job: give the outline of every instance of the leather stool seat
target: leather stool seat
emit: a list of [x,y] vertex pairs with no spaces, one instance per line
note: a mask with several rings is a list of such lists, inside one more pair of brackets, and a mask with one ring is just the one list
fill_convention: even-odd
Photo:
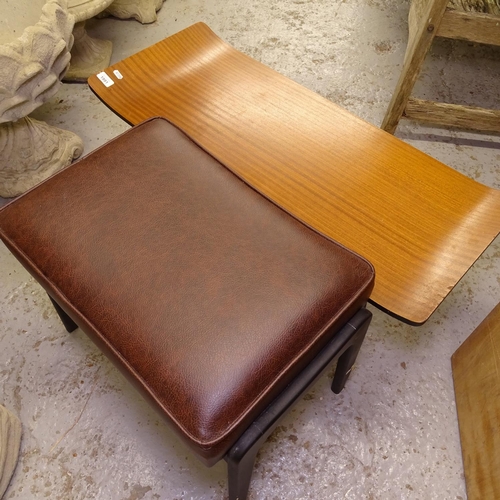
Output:
[[132,129],[56,175],[0,210],[0,236],[16,257],[47,291],[70,331],[79,325],[156,407],[184,441],[206,465],[211,465],[224,457],[249,426],[308,365],[366,303],[374,284],[373,266],[351,251],[309,228],[250,187],[167,120],[155,118]]

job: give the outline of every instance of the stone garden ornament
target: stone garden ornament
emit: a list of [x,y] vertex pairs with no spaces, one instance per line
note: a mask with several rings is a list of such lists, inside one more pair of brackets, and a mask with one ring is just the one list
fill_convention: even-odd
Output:
[[114,0],[112,4],[108,7],[104,13],[106,15],[110,15],[122,19],[134,18],[143,24],[151,23],[156,21],[157,17],[156,13],[161,7],[164,1],[165,0]]
[[70,13],[74,16],[75,24],[73,32],[74,38],[74,44],[71,51],[71,64],[69,69],[65,75],[64,81],[85,82],[90,75],[97,73],[109,66],[112,52],[112,42],[108,40],[97,39],[89,36],[85,29],[85,24],[87,20],[95,16],[103,11],[112,4],[113,0],[68,0],[68,5]]
[[87,20],[95,16],[104,17],[109,15],[122,19],[134,18],[142,23],[151,23],[157,20],[156,12],[162,5],[164,0],[68,0],[69,9],[75,18],[75,26],[73,31],[74,43],[71,53],[71,65],[64,78],[65,81],[74,82],[86,82],[88,77],[101,71],[109,66],[112,52],[112,42],[108,40],[97,39],[89,36],[85,29],[85,24]]
[[0,498],[2,498],[8,486],[16,466],[18,458],[22,431],[21,423],[17,417],[4,407],[0,405]]
[[0,6],[0,196],[5,198],[17,196],[40,182],[81,155],[83,148],[82,140],[74,133],[51,126],[27,116],[33,111],[53,96],[59,88],[63,77],[70,81],[84,81],[91,75],[110,65],[112,41],[93,39],[85,32],[85,20],[100,14],[124,18],[134,18],[144,24],[156,21],[156,13],[165,0],[1,0]]
[[72,31],[75,18],[68,12],[67,0],[2,0],[0,11],[0,197],[11,197],[21,194],[71,162],[82,153],[83,145],[79,137],[74,134],[28,117],[30,113],[54,95],[60,87],[60,82],[70,63],[70,50],[73,43]]

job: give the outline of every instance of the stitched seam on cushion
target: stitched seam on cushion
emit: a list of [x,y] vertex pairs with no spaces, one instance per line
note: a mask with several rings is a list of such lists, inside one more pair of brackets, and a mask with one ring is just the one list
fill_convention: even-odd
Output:
[[170,412],[164,406],[159,400],[154,391],[149,388],[143,378],[118,350],[104,337],[92,322],[72,304],[65,294],[61,292],[60,288],[54,284],[52,280],[47,277],[32,260],[27,254],[23,251],[9,238],[5,234],[1,229],[0,233],[19,254],[31,265],[33,270],[39,273],[53,289],[65,302],[79,317],[83,318],[86,322],[104,343],[124,364],[142,385],[147,393],[149,393],[166,414],[196,443],[201,444],[184,426],[180,424],[176,418],[172,416]]
[[[180,429],[196,443],[203,447],[209,448],[217,443],[231,432],[246,416],[266,393],[273,389],[282,376],[296,360],[309,350],[316,340],[335,322],[336,318],[350,306],[359,296],[363,290],[359,291],[351,299],[325,327],[295,356],[293,360],[286,365],[275,378],[274,383],[263,390],[246,406],[245,410],[231,426],[227,427],[214,438],[210,441],[200,441],[177,420],[165,406],[161,403],[156,394],[146,383],[143,378],[118,350],[104,337],[92,322],[75,307],[67,297],[39,268],[12,240],[5,235],[4,231],[0,230],[0,232],[13,248],[20,253],[36,272],[46,280],[72,310],[82,317],[98,336],[106,345],[123,363],[133,374],[143,387],[146,392],[150,394],[157,403]],[[373,275],[368,279],[364,281],[364,287],[369,284]]]
[[[245,410],[235,422],[218,435],[218,437],[211,441],[207,442],[205,446],[209,447],[211,443],[214,444],[222,438],[229,434],[246,416],[265,395],[272,390],[279,381],[285,372],[302,356],[310,350],[319,337],[334,324],[336,320],[361,294],[364,289],[351,298],[351,299],[338,313],[333,319],[329,321],[311,341],[285,366],[275,378],[273,383],[263,390],[247,405]],[[371,278],[365,281],[364,286],[366,286],[371,280]],[[298,375],[301,373],[299,372],[290,382]]]

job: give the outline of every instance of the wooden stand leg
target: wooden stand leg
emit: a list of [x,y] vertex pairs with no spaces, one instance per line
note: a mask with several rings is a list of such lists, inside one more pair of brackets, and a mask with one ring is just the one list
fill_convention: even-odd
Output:
[[409,19],[409,38],[402,71],[387,111],[381,126],[382,129],[390,133],[394,133],[405,108],[426,56],[430,48],[439,26],[449,0],[413,0],[410,10]]
[[70,333],[77,329],[78,325],[70,318],[54,299],[49,295],[49,297],[55,309],[67,331]]

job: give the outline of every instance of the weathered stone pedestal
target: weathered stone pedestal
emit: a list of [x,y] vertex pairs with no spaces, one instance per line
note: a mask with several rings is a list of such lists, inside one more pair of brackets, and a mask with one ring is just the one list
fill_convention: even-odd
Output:
[[114,0],[112,4],[107,8],[104,14],[113,16],[122,19],[134,18],[144,24],[155,22],[157,18],[156,12],[160,9],[164,1],[165,0]]
[[143,24],[155,22],[157,18],[156,13],[161,7],[164,0],[68,0],[70,13],[74,16],[76,24],[73,31],[74,43],[71,53],[71,64],[63,80],[70,82],[85,82],[92,75],[100,72],[110,65],[112,50],[112,42],[108,40],[97,39],[89,36],[85,29],[85,22],[94,16],[101,17],[111,16],[123,19],[134,18]]
[[81,155],[83,151],[83,144],[80,138],[74,133],[48,125],[44,122],[25,117],[13,122],[8,122],[0,125],[0,157],[7,162],[4,168],[0,168],[0,197],[12,197],[21,194],[70,163]]
[[0,9],[0,197],[11,197],[21,194],[69,163],[81,154],[84,143],[74,134],[29,118],[29,114],[49,99],[57,92],[70,61],[70,50],[73,43],[72,31],[75,18],[68,12],[67,0],[3,0]]
[[108,40],[96,39],[89,36],[85,29],[85,22],[89,19],[97,15],[110,6],[113,0],[68,0],[69,11],[74,17],[76,23],[73,31],[74,39],[74,44],[71,51],[71,63],[69,68],[65,75],[64,80],[70,82],[85,82],[90,75],[97,73],[109,66],[112,52],[112,42]]

